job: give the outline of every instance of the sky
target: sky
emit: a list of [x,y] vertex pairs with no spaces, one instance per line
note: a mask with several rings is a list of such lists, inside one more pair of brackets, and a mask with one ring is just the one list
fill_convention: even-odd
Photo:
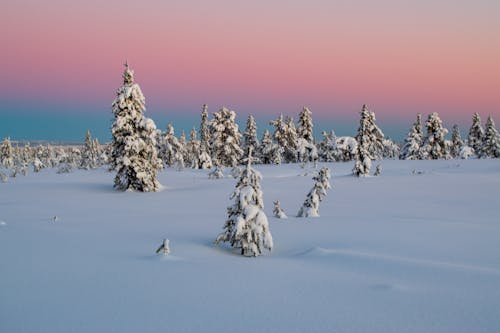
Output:
[[396,0],[302,0],[270,0],[266,1],[216,0],[207,1],[149,0],[140,1],[96,0],[0,0],[0,61],[4,78],[0,82],[0,138],[83,141],[87,128],[102,141],[109,140],[112,120],[111,103],[122,82],[123,63],[128,61],[146,98],[147,116],[152,118],[162,130],[170,120],[178,132],[198,125],[202,104],[208,104],[210,113],[224,105],[236,111],[239,123],[243,126],[249,114],[254,114],[262,131],[281,113],[297,118],[303,106],[310,107],[316,124],[315,131],[334,129],[340,135],[355,135],[361,107],[365,103],[377,116],[377,122],[387,135],[402,141],[418,111],[425,117],[432,112],[438,112],[448,128],[457,122],[466,133],[473,112],[479,112],[484,122],[489,114],[500,123],[500,0],[424,0],[418,1]]

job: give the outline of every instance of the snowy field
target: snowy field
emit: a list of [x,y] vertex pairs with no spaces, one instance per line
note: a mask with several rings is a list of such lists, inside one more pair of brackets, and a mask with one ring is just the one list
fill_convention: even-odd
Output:
[[[213,241],[222,228],[236,179],[209,180],[206,171],[163,171],[158,179],[166,188],[160,193],[121,193],[112,189],[114,175],[103,170],[81,171],[60,175],[51,170],[12,179],[0,188],[0,332],[246,332],[500,332],[500,159],[491,160],[383,161],[381,177],[356,178],[349,175],[354,163],[328,163],[332,173],[332,188],[320,207],[321,218],[294,218],[313,183],[311,169],[301,169],[299,165],[255,166],[263,175],[262,190],[275,246],[273,251],[257,258],[246,258],[223,246],[215,249]],[[278,198],[289,218],[283,221],[272,217],[272,202]],[[170,238],[171,255],[164,257],[153,254],[164,238]]]

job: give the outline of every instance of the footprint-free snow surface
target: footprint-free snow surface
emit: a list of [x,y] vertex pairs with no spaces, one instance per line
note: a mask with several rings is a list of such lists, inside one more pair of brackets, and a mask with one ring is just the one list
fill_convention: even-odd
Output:
[[[313,168],[302,169],[299,165],[255,166],[263,175],[262,187],[265,205],[275,246],[272,252],[256,258],[246,258],[224,246],[215,248],[213,242],[223,225],[236,179],[208,179],[207,171],[166,169],[158,176],[165,189],[158,193],[115,192],[112,187],[114,175],[104,170],[82,171],[61,175],[51,170],[11,179],[0,188],[0,332],[288,332],[500,332],[500,164],[498,160],[382,161],[382,176],[356,179],[349,174],[353,163],[320,164],[331,168],[332,188],[320,206],[320,218],[294,218],[312,184]],[[281,220],[272,217],[273,200],[278,199],[289,218]],[[170,239],[171,255],[159,256],[154,253],[165,237]]]

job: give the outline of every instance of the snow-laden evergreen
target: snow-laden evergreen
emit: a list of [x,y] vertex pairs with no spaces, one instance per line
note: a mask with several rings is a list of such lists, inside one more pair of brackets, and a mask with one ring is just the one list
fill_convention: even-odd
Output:
[[245,256],[257,256],[261,255],[264,249],[271,251],[273,247],[273,241],[267,217],[263,210],[263,194],[260,187],[260,182],[262,177],[260,173],[251,167],[252,156],[251,158],[252,149],[250,149],[248,154],[246,167],[241,174],[240,178],[233,193],[231,194],[230,199],[234,199],[234,204],[227,208],[228,218],[224,225],[224,231],[215,239],[215,246],[222,242],[228,242],[233,248],[237,248],[241,250],[241,254]]
[[481,124],[481,118],[477,112],[473,114],[472,120],[472,124],[469,130],[467,142],[467,145],[472,148],[477,156],[480,157],[482,156],[482,148],[483,142],[484,130]]
[[81,151],[81,159],[79,167],[81,169],[89,170],[90,169],[94,169],[98,167],[100,163],[99,164],[99,160],[101,153],[99,143],[97,139],[92,139],[90,131],[87,131],[85,139],[84,144]]
[[379,163],[376,167],[375,171],[373,175],[376,176],[380,176],[382,169],[381,165]]
[[298,161],[305,163],[316,163],[318,160],[318,151],[316,145],[313,143],[308,141],[304,138],[301,137],[297,139],[297,153]]
[[400,147],[394,142],[389,138],[386,138],[382,140],[383,151],[382,149],[382,158],[385,159],[397,159],[400,153]]
[[383,144],[384,134],[375,123],[376,118],[374,112],[369,111],[367,106],[363,105],[360,115],[360,124],[357,133],[356,139],[357,143],[356,162],[352,173],[357,176],[365,176],[369,174],[372,160],[377,160],[382,158]]
[[418,112],[416,122],[412,126],[405,140],[402,149],[401,147],[399,158],[405,160],[416,160],[421,158],[420,153],[421,145],[422,147],[423,137],[421,119],[421,114]]
[[215,165],[211,171],[208,174],[209,179],[219,179],[224,178],[223,169],[220,165]]
[[259,148],[259,154],[258,152],[259,159],[262,164],[281,164],[283,156],[283,148],[273,141],[272,137],[269,131],[265,129]]
[[175,167],[179,170],[183,169],[185,165],[184,156],[184,147],[175,135],[175,130],[172,124],[168,123],[165,133],[163,135],[163,144],[160,153],[160,155],[165,165],[171,167]]
[[483,140],[482,149],[481,147],[482,157],[496,158],[500,157],[500,138],[493,119],[490,114],[487,120],[484,133]]
[[274,217],[282,219],[286,219],[287,217],[287,216],[281,206],[279,200],[277,200],[273,202],[274,206],[273,209],[273,213]]
[[12,169],[14,166],[14,161],[15,157],[14,154],[14,150],[12,146],[11,141],[9,137],[6,137],[0,146],[0,166],[1,166],[7,169]]
[[258,152],[259,142],[258,143],[257,132],[257,126],[254,117],[251,115],[249,115],[246,124],[245,130],[243,136],[244,141],[243,144],[243,148],[245,155],[249,155],[248,154],[249,149],[252,149],[253,152]]
[[144,116],[145,106],[145,99],[138,84],[134,82],[134,73],[126,63],[123,75],[123,86],[118,89],[116,98],[112,104],[112,111],[115,116],[115,120],[112,126],[112,141],[113,149],[111,157],[111,168],[117,172],[114,182],[115,188],[119,190],[131,190],[143,192],[158,191],[161,186],[157,179],[157,174],[162,167],[162,162],[158,156],[156,136],[157,131],[154,121]]
[[318,145],[318,152],[320,161],[331,162],[339,160],[337,146],[337,138],[333,129],[328,133],[322,130],[322,135],[323,139]]
[[303,110],[300,112],[298,120],[297,132],[297,136],[299,139],[302,138],[306,140],[307,142],[312,143],[314,138],[313,135],[313,126],[312,113],[307,107],[303,107]]
[[273,138],[278,145],[282,148],[283,155],[282,162],[292,163],[297,162],[297,134],[293,118],[287,117],[283,120],[283,115],[280,114],[277,120],[270,121],[270,125],[274,127]]
[[199,169],[200,167],[200,143],[197,139],[197,132],[195,127],[193,127],[190,133],[189,141],[186,143],[185,150],[188,163],[190,164],[191,168],[195,169]]
[[214,113],[210,125],[211,139],[210,144],[212,151],[212,162],[219,165],[233,167],[238,164],[243,152],[240,146],[242,136],[239,130],[238,126],[235,122],[236,113],[223,106],[219,111]]
[[309,192],[304,202],[297,215],[297,217],[319,217],[319,204],[327,194],[327,190],[331,188],[330,181],[330,173],[329,168],[325,167],[320,169],[317,175],[312,178],[315,182],[313,188]]
[[210,144],[210,132],[208,116],[208,108],[207,104],[204,104],[202,109],[200,125],[200,146],[202,150],[202,151],[206,152],[209,156],[211,155]]
[[463,147],[464,147],[464,143],[461,137],[460,131],[458,126],[456,123],[452,128],[452,134],[451,132],[452,137],[451,142],[451,146],[450,153],[453,158],[458,158],[460,157],[460,153]]
[[446,159],[450,158],[450,154],[447,148],[445,137],[449,130],[443,127],[442,122],[437,112],[434,112],[428,116],[428,118],[425,124],[427,132],[424,142],[421,148],[421,154],[423,159]]

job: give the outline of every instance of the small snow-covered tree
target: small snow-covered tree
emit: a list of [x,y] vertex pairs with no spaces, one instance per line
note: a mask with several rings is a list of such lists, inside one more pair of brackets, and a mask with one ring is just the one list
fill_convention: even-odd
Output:
[[267,129],[263,135],[259,148],[259,152],[260,162],[264,164],[281,164],[282,162],[283,148],[276,143],[274,143],[271,135]]
[[236,113],[223,106],[218,112],[213,113],[213,118],[210,123],[211,135],[210,145],[212,150],[212,161],[217,164],[233,167],[237,165],[241,157],[243,152],[240,146],[241,138],[241,134],[239,131],[238,126],[235,122]]
[[459,158],[460,156],[460,150],[461,152],[463,145],[464,147],[464,143],[461,137],[460,131],[458,125],[454,124],[452,128],[452,138],[451,143],[452,141],[450,153],[453,158]]
[[297,139],[297,153],[298,159],[300,162],[307,163],[307,162],[316,163],[318,159],[318,153],[316,145],[314,143],[310,142],[305,139],[301,137]]
[[13,148],[9,137],[6,137],[0,146],[0,166],[2,166],[7,169],[12,169],[14,166],[14,150]]
[[207,153],[209,155],[211,154],[210,147],[210,130],[209,126],[208,113],[207,108],[208,110],[207,104],[204,104],[203,107],[201,115],[200,128],[200,143],[201,149]]
[[215,239],[215,246],[221,242],[228,242],[232,247],[241,249],[241,254],[245,256],[258,256],[262,254],[263,249],[272,250],[273,245],[273,241],[267,217],[263,210],[263,195],[260,186],[262,175],[251,167],[251,163],[252,159],[251,155],[252,149],[250,149],[247,159],[247,164],[240,177],[235,190],[229,198],[234,200],[234,204],[227,208],[228,218],[223,226],[224,231]]
[[482,148],[483,142],[484,130],[481,124],[481,118],[477,112],[473,114],[471,127],[470,127],[467,141],[467,145],[472,148],[473,148],[475,153],[478,157],[482,157]]
[[208,173],[209,180],[210,179],[219,179],[224,178],[223,169],[220,165],[216,165],[212,168],[214,169]]
[[406,138],[402,148],[401,147],[399,158],[405,160],[415,160],[420,159],[420,151],[423,139],[421,120],[421,115],[422,114],[418,113],[416,122],[412,126]]
[[92,139],[90,131],[87,131],[86,136],[83,147],[81,150],[81,159],[80,164],[78,168],[88,170],[97,168],[99,165],[99,158],[101,154],[100,148],[97,139]]
[[383,146],[382,157],[385,159],[394,159],[398,158],[400,151],[400,149],[398,145],[389,138],[385,138],[382,142]]
[[195,169],[199,169],[200,167],[199,163],[200,159],[200,144],[198,140],[197,139],[197,132],[195,128],[196,127],[193,127],[190,133],[190,137],[188,142],[186,144],[186,149],[185,147],[186,154],[188,161],[190,161],[191,168]]
[[339,160],[338,154],[337,143],[337,138],[334,131],[332,129],[329,133],[322,131],[323,140],[319,143],[318,148],[319,160],[325,162],[331,162]]
[[248,152],[250,148],[251,148],[253,152],[257,152],[258,150],[259,143],[257,137],[257,128],[255,120],[253,116],[249,114],[247,121],[244,134],[243,133],[244,143],[243,148],[245,155],[248,155]]
[[308,194],[304,202],[297,215],[299,217],[319,217],[319,204],[327,193],[326,191],[331,188],[330,181],[330,172],[328,168],[324,167],[318,173],[318,174],[312,178],[315,182],[313,187]]
[[171,166],[184,167],[184,160],[183,147],[182,145],[175,135],[175,131],[173,125],[170,123],[168,123],[165,132],[163,136],[163,143],[160,154],[166,166],[173,167]]
[[295,126],[292,118],[288,117],[283,121],[283,115],[280,115],[277,120],[269,122],[274,128],[274,132],[273,137],[279,147],[281,147],[283,152],[283,156],[282,160],[285,162],[292,162],[292,163],[297,161],[297,135]]
[[430,114],[425,124],[427,132],[424,142],[421,149],[421,152],[423,159],[440,159],[444,158],[446,159],[451,158],[445,141],[445,137],[449,130],[443,127],[442,122],[437,112],[433,112],[435,113]]
[[138,84],[134,82],[134,73],[126,63],[123,75],[123,86],[118,89],[117,96],[112,105],[112,109],[115,119],[112,128],[112,141],[113,149],[111,157],[111,169],[117,171],[114,182],[115,188],[119,190],[131,190],[143,192],[158,191],[161,186],[157,179],[157,174],[162,167],[162,162],[158,157],[156,135],[157,131],[154,121],[144,116],[145,106],[145,99]]
[[374,176],[379,176],[381,173],[382,169],[380,164],[379,163],[376,167],[376,169],[374,173]]
[[312,113],[307,107],[303,107],[303,110],[300,112],[298,122],[297,133],[297,137],[305,139],[308,143],[313,143],[313,126]]
[[273,213],[276,218],[285,219],[287,218],[287,216],[282,208],[281,208],[279,200],[277,200],[273,202],[274,206],[273,211]]
[[369,174],[371,166],[371,161],[377,159],[381,159],[382,155],[384,134],[375,123],[375,115],[373,112],[369,111],[367,106],[363,105],[360,115],[360,126],[359,126],[356,138],[357,143],[356,162],[352,173],[357,176],[365,176]]
[[493,119],[490,114],[487,120],[484,133],[483,140],[482,149],[481,147],[482,156],[486,157],[495,158],[500,157],[500,138]]

